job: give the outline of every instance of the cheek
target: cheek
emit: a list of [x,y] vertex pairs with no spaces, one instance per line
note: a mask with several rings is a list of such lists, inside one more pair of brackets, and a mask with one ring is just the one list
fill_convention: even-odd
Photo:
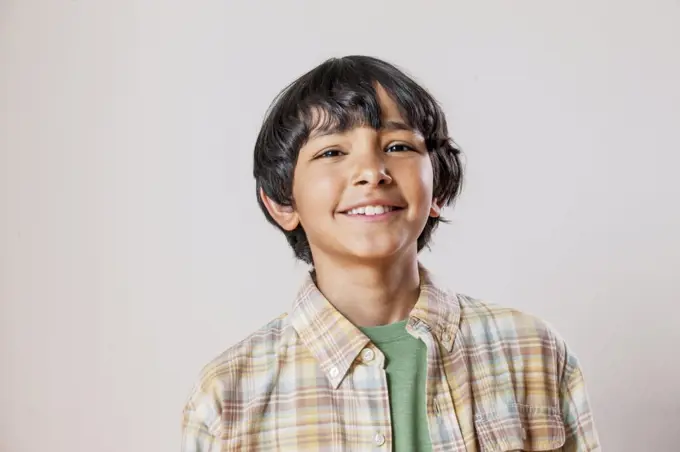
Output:
[[402,176],[398,179],[404,195],[411,198],[411,202],[416,202],[428,208],[433,196],[433,174],[432,165],[428,156],[425,156],[417,162],[412,162],[411,165],[405,166],[401,168]]
[[300,172],[296,172],[293,188],[293,194],[295,201],[297,211],[303,217],[308,217],[319,212],[325,212],[332,211],[336,206],[340,185],[336,176],[322,172]]
[[433,186],[434,182],[433,177],[433,171],[432,164],[428,156],[425,160],[425,163],[421,167],[420,176],[421,182],[423,189],[424,194],[428,201],[428,202],[432,200],[433,196]]

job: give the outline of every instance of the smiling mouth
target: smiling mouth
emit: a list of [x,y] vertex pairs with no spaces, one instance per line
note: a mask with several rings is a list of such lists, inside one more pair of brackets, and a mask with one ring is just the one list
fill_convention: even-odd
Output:
[[367,217],[372,216],[377,216],[396,211],[401,210],[404,208],[393,206],[376,205],[374,206],[370,206],[358,207],[341,213],[350,216],[363,216]]

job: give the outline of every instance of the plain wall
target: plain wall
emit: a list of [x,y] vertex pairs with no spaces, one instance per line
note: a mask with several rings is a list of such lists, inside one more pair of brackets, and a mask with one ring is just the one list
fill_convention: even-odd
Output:
[[480,2],[350,1],[340,2],[0,0],[0,452],[64,451],[73,452],[167,451],[179,449],[181,409],[201,368],[215,356],[281,312],[286,311],[306,269],[295,262],[283,236],[266,222],[255,201],[251,150],[264,113],[274,95],[288,83],[328,57],[357,53],[378,56],[399,65],[430,89],[447,111],[452,135],[466,154],[466,187],[457,205],[444,213],[453,222],[438,229],[432,249],[421,258],[453,290],[531,312],[549,321],[581,358],[602,443],[608,451],[672,451],[680,444],[679,278],[680,232],[680,4],[676,1],[544,1]]

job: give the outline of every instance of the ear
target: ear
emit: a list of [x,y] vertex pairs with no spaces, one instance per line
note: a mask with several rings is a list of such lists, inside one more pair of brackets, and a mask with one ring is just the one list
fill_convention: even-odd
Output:
[[285,206],[277,203],[267,196],[262,188],[260,188],[260,197],[269,213],[282,228],[287,231],[293,231],[300,223],[298,214],[297,213],[292,206]]
[[430,211],[429,217],[438,218],[441,214],[441,206],[436,198],[432,200]]

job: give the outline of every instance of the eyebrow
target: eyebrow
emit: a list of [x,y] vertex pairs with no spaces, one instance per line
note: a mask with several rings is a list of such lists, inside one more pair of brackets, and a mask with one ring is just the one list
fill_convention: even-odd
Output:
[[[382,131],[402,131],[415,132],[414,128],[409,126],[402,121],[394,120],[388,120],[381,123],[381,127],[377,130]],[[332,127],[325,130],[316,130],[311,133],[309,137],[310,140],[334,134],[338,132],[337,128]]]

